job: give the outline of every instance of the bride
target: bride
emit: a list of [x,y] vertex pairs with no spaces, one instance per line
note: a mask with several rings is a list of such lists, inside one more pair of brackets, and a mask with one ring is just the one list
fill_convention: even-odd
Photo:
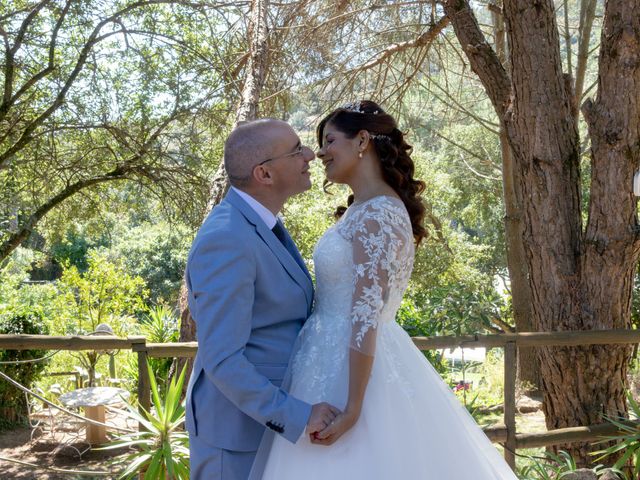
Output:
[[409,146],[393,118],[374,102],[363,101],[335,110],[322,120],[316,130],[320,147],[317,156],[323,161],[327,181],[349,185],[353,192],[347,209],[319,241],[314,252],[317,286],[315,310],[301,331],[291,362],[290,394],[311,404],[327,401],[343,410],[322,432],[310,436],[304,435],[294,444],[279,436],[265,435],[249,478],[267,480],[319,480],[512,479],[516,477],[491,443],[404,331],[394,320],[412,271],[415,244],[419,244],[426,232],[422,224],[424,209],[419,196],[425,184],[413,178],[414,169]]

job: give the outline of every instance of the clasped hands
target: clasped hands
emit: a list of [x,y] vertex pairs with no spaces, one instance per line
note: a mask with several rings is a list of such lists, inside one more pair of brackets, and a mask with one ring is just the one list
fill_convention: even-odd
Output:
[[354,426],[359,416],[359,412],[356,412],[347,408],[344,412],[325,402],[313,405],[311,414],[307,424],[306,433],[309,435],[311,443],[328,446],[332,444],[336,441],[347,431]]

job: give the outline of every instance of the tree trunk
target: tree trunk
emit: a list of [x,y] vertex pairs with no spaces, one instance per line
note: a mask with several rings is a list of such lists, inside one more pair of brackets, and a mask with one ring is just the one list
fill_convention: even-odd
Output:
[[[507,132],[522,191],[524,218],[524,243],[530,277],[534,325],[538,331],[586,330],[630,327],[632,281],[639,250],[632,180],[640,162],[640,3],[623,0],[607,0],[599,64],[599,89],[595,103],[588,102],[583,109],[592,139],[592,177],[588,225],[583,234],[580,206],[579,143],[576,122],[572,111],[573,95],[563,76],[559,48],[559,37],[552,0],[504,0],[512,71],[511,80],[499,68],[495,54],[486,44],[466,0],[448,0],[445,8],[474,71],[479,75]],[[626,412],[624,392],[630,347],[587,346],[575,348],[539,348],[546,423],[549,429],[602,423],[602,414],[615,415]],[[588,443],[556,446],[568,450],[581,465],[591,461],[587,454],[592,448]]]
[[[180,323],[179,342],[186,342],[195,341],[196,337],[196,327],[189,310],[186,284],[183,279],[180,290],[178,302],[178,306],[180,313]],[[185,375],[185,381],[183,385],[183,393],[188,385],[188,381],[193,367],[193,358],[176,358],[171,365],[169,377],[171,378],[177,374],[179,375],[183,367],[186,365],[187,371]]]
[[590,48],[590,42],[591,32],[595,16],[596,4],[596,0],[581,0],[580,17],[578,50],[578,62],[576,68],[576,77],[574,87],[574,100],[573,105],[575,122],[578,123],[581,99],[584,89],[584,83],[588,60],[588,55]]
[[[585,303],[582,313],[582,325],[583,329],[630,328],[633,280],[640,249],[636,208],[637,204],[632,190],[633,176],[640,166],[640,3],[623,0],[608,0],[606,4],[599,59],[598,89],[595,101],[588,100],[583,106],[583,113],[589,129],[592,161],[589,213],[580,262]],[[589,398],[593,412],[592,418],[598,418],[600,411],[610,415],[627,412],[624,394],[627,384],[627,370],[631,354],[631,347],[591,347],[583,375],[586,381],[576,392],[579,398]]]
[[[246,75],[239,105],[234,124],[234,128],[239,122],[254,120],[258,116],[260,96],[263,88],[267,70],[268,58],[268,38],[267,13],[269,4],[269,0],[252,0],[250,9],[248,34],[250,53],[246,69]],[[179,307],[181,312],[180,317],[180,342],[196,341],[196,326],[190,314],[187,302],[187,293],[186,286],[183,281],[180,292]],[[222,160],[213,179],[210,194],[210,198],[205,215],[205,219],[210,212],[224,197],[229,188],[229,184]],[[189,360],[184,390],[186,388],[194,361]],[[172,368],[173,373],[180,371],[186,359],[178,359],[177,368]]]
[[[500,140],[502,159],[503,197],[505,208],[505,232],[507,265],[509,276],[514,320],[517,332],[529,332],[533,331],[531,299],[527,262],[523,242],[523,232],[522,193],[519,188],[518,171],[514,168],[512,155],[505,129],[501,125],[500,132]],[[530,347],[518,348],[517,369],[518,380],[528,394],[539,394],[540,379],[539,374],[539,367],[535,349]],[[503,2],[494,1],[490,6],[494,28],[495,48],[498,58],[502,65],[508,66],[507,54],[506,33],[502,11],[498,4]]]
[[[506,133],[502,129],[500,137],[502,156],[503,186],[505,209],[505,224],[507,265],[510,279],[512,304],[516,332],[529,332],[534,331],[532,314],[531,295],[527,263],[523,241],[523,216],[521,206],[521,194],[517,195],[518,184],[513,166],[513,160]],[[538,395],[540,388],[540,380],[539,365],[535,347],[522,347],[518,349],[517,366],[517,376],[519,383],[523,386],[526,393]]]

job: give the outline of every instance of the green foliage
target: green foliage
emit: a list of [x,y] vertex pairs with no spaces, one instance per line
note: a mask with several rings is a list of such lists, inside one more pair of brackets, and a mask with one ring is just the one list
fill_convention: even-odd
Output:
[[173,312],[169,307],[163,304],[160,304],[152,307],[148,307],[147,312],[140,324],[140,333],[145,336],[148,343],[164,343],[177,342],[179,336],[178,321]]
[[133,317],[144,310],[147,293],[143,278],[130,275],[121,261],[113,261],[103,250],[91,250],[88,256],[88,268],[83,274],[74,266],[65,266],[62,276],[58,283],[59,295],[57,299],[60,315],[53,321],[52,334],[61,335],[79,335],[93,333],[101,323],[107,323],[113,330],[115,335],[125,336],[132,331]]
[[[537,457],[529,457],[530,463],[518,469],[517,475],[520,480],[561,480],[579,468],[574,460],[568,452],[561,450],[557,455],[551,452],[546,451],[543,458]],[[602,465],[596,465],[592,470],[599,478],[607,473],[611,473],[622,479],[627,480],[623,472],[615,468],[608,468]]]
[[[0,334],[49,334],[41,312],[38,309],[22,308],[0,314]],[[27,414],[26,399],[22,391],[0,379],[0,419],[9,423],[26,418]],[[13,379],[28,388],[41,377],[47,363],[41,361],[16,364],[0,364],[0,370]],[[9,362],[22,361],[44,357],[47,352],[42,350],[0,350],[0,362]]]
[[[76,266],[64,266],[62,277],[57,282],[58,294],[53,301],[55,305],[55,316],[51,318],[51,334],[56,335],[81,335],[94,334],[99,326],[103,324],[108,325],[116,336],[125,337],[136,332],[135,317],[144,312],[147,293],[143,279],[129,274],[121,261],[111,259],[105,250],[90,250],[88,254],[87,269],[83,274]],[[55,365],[63,370],[70,370],[79,364],[88,373],[88,383],[92,386],[96,383],[99,368],[106,370],[106,352],[87,351],[76,353],[66,353],[55,359]],[[116,353],[116,359],[122,360],[127,356],[126,352]]]
[[[633,478],[638,478],[640,473],[640,428],[636,425],[630,425],[624,422],[629,419],[621,416],[605,416],[606,420],[617,427],[619,433],[615,435],[605,437],[605,439],[595,443],[598,444],[614,442],[616,443],[602,450],[597,451],[590,453],[597,456],[596,461],[601,460],[613,455],[617,458],[613,468],[620,469],[627,465],[631,461],[633,464]],[[629,391],[627,394],[627,400],[631,414],[636,420],[640,419],[640,406]]]
[[69,226],[63,238],[56,238],[51,246],[50,253],[53,259],[60,264],[70,267],[75,266],[81,274],[88,270],[88,257],[91,251],[104,247],[105,254],[112,262],[121,262],[128,274],[143,278],[149,291],[149,298],[155,302],[167,301],[172,302],[177,300],[186,262],[187,255],[193,235],[192,230],[179,223],[170,224],[140,206],[140,211],[111,212],[101,219],[102,226],[88,218],[83,225],[76,224]]
[[534,463],[522,469],[520,478],[527,479],[553,480],[561,478],[562,474],[575,471],[578,467],[572,457],[563,450],[556,455],[550,452],[544,452],[545,457],[540,460],[535,460]]
[[[403,329],[412,337],[419,336],[423,336],[427,337],[437,335],[438,332],[436,323],[429,322],[423,320],[422,313],[410,298],[405,297],[396,315],[396,320]],[[435,350],[424,350],[423,354],[440,374],[444,374],[447,369],[447,365],[446,361],[441,353]]]
[[457,285],[449,285],[439,286],[420,293],[419,296],[426,321],[434,324],[433,329],[441,334],[454,335],[458,336],[467,334],[482,333],[491,326],[492,319],[500,317],[502,307],[504,302],[492,286],[467,285],[465,281]]
[[502,195],[501,157],[500,146],[498,137],[488,132],[483,126],[476,123],[453,124],[439,132],[441,140],[432,167],[439,182],[437,187],[439,195],[433,197],[434,208],[441,216],[450,219],[456,230],[464,232],[471,243],[485,246],[489,251],[484,264],[487,270],[491,270],[504,263],[504,205]]
[[[144,335],[148,343],[160,343],[177,342],[179,339],[179,333],[178,320],[175,316],[170,308],[165,305],[158,305],[149,307],[139,326],[141,335]],[[171,358],[151,358],[149,362],[155,377],[162,380],[160,385],[164,385],[165,381],[169,377],[169,373],[173,359]]]
[[45,255],[23,248],[19,248],[6,261],[4,267],[0,269],[0,313],[15,314],[21,314],[26,311],[36,311],[48,325],[51,318],[56,315],[56,309],[55,300],[57,296],[57,291],[55,285],[51,283],[29,283],[29,272],[33,265],[39,265]]
[[150,293],[150,299],[155,302],[177,302],[186,264],[186,260],[193,234],[185,227],[178,224],[172,225],[162,222],[151,224],[146,222],[138,226],[126,229],[121,227],[109,250],[110,255],[121,260],[129,274],[143,278]]
[[493,349],[488,351],[484,362],[472,362],[466,361],[461,364],[457,362],[447,371],[443,374],[444,379],[452,386],[460,379],[473,384],[470,391],[460,390],[455,394],[480,425],[495,423],[495,414],[489,413],[483,413],[481,407],[490,407],[503,404],[504,380],[504,358],[501,349]]
[[[437,323],[435,330],[441,335],[457,335],[494,332],[496,319],[506,323],[512,323],[507,301],[496,288],[496,276],[506,271],[502,233],[502,209],[500,195],[488,180],[466,177],[456,164],[458,155],[450,151],[451,145],[445,144],[438,152],[435,160],[425,160],[430,155],[418,148],[413,156],[416,161],[420,176],[428,184],[425,196],[426,203],[432,206],[434,215],[442,224],[439,231],[435,230],[435,225],[431,225],[431,237],[417,249],[411,288],[408,293],[421,312],[424,321]],[[491,146],[493,141],[489,135],[488,144],[479,150],[495,151],[495,145]],[[480,132],[474,131],[475,137],[479,136]]]
[[0,270],[0,311],[20,302],[16,302],[16,295],[22,284],[29,279],[29,272],[34,264],[42,260],[44,255],[26,248],[19,247],[14,252],[3,264]]
[[53,243],[50,250],[50,254],[53,260],[62,265],[73,266],[77,268],[79,272],[84,273],[88,268],[88,254],[90,250],[99,246],[105,246],[107,239],[103,236],[94,236],[90,237],[84,233],[84,229],[76,224],[71,227],[66,233],[65,237]]
[[[207,198],[207,179],[220,161],[220,130],[225,128],[231,115],[227,102],[235,103],[235,88],[225,89],[228,65],[244,45],[235,35],[222,35],[218,28],[224,21],[218,8],[174,4],[162,5],[131,1],[105,2],[90,0],[63,7],[58,5],[21,2],[2,2],[2,18],[11,19],[11,25],[6,24],[7,73],[4,96],[13,100],[6,103],[0,124],[0,184],[7,187],[0,190],[0,223],[32,230],[34,221],[47,239],[77,220],[100,216],[108,201],[123,204],[147,203],[153,193],[168,216],[199,224]],[[71,242],[57,254],[63,257],[82,259],[83,244]],[[6,240],[14,230],[1,228],[0,241]],[[42,220],[34,213],[54,207]],[[3,260],[9,249],[0,252]],[[112,29],[114,18],[119,28]],[[119,182],[113,189],[106,185]],[[54,24],[56,35],[50,35]]]
[[183,368],[178,378],[172,379],[163,400],[150,365],[147,365],[151,382],[153,408],[151,412],[143,411],[142,415],[134,406],[129,405],[126,413],[129,417],[143,425],[146,430],[134,432],[119,436],[117,440],[99,450],[115,449],[125,447],[131,447],[135,450],[123,461],[127,464],[120,474],[119,479],[128,479],[135,478],[141,471],[144,479],[153,480],[169,478],[189,480],[189,441],[188,434],[181,429],[185,420],[185,409],[180,400],[187,368]]

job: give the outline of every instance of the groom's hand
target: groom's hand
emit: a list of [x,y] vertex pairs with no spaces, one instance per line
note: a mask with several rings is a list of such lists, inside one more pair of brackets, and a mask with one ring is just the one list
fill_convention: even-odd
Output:
[[328,446],[336,442],[340,437],[354,426],[358,419],[360,413],[353,412],[348,410],[338,415],[338,416],[323,430],[314,434],[311,438],[311,442],[315,444]]
[[313,405],[311,414],[308,420],[306,430],[312,439],[316,433],[323,430],[341,413],[339,409],[327,403],[324,402]]

